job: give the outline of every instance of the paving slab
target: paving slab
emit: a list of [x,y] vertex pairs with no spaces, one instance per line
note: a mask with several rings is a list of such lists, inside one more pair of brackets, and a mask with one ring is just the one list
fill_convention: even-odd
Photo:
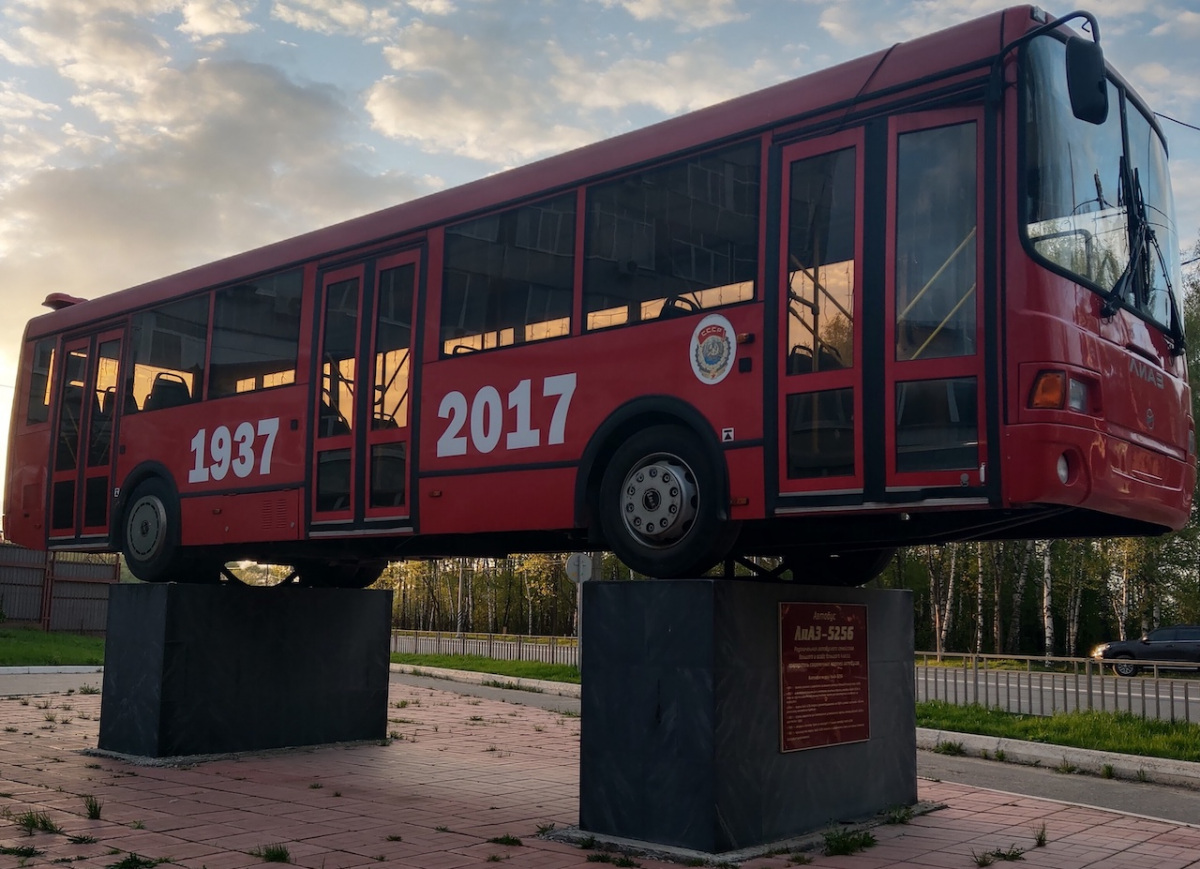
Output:
[[[582,869],[596,864],[597,849],[541,837],[577,824],[579,718],[573,714],[456,693],[451,688],[407,685],[392,681],[388,709],[390,739],[379,742],[314,747],[151,765],[89,753],[97,746],[100,695],[71,692],[0,697],[0,869],[68,862],[84,867],[110,867],[131,853],[193,869],[236,869],[263,864],[271,846],[282,846],[293,865],[318,869],[351,869],[379,865],[418,869],[451,869],[501,862],[513,869]],[[813,866],[882,869],[889,867],[972,867],[983,854],[1020,852],[1025,865],[1065,868],[1200,866],[1200,827],[945,782],[921,780],[921,801],[941,807],[900,824],[873,826],[874,846],[851,857],[825,857],[821,833],[786,844],[793,853],[720,855],[747,869],[785,869],[803,853]],[[648,869],[698,860],[702,856],[653,849],[630,859]],[[55,832],[26,832],[21,823],[43,814]],[[100,819],[88,819],[85,798],[98,800]]]

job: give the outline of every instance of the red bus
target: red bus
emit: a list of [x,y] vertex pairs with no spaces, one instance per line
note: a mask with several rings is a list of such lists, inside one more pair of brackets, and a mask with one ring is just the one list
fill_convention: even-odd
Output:
[[24,335],[4,497],[6,533],[23,546],[121,551],[142,580],[216,581],[226,561],[249,559],[293,565],[297,583],[365,586],[394,558],[607,548],[643,575],[684,577],[745,555],[777,555],[798,582],[859,583],[880,570],[895,547],[918,542],[1162,533],[1186,523],[1195,479],[1195,442],[1180,316],[1180,261],[1163,134],[1143,101],[1100,57],[1096,21],[1073,14],[1084,35],[1030,7],[1016,7],[689,115],[89,302],[55,294]]

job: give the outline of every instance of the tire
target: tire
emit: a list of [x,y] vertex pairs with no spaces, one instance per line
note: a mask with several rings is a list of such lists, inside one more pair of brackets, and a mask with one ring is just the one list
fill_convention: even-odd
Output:
[[678,578],[699,576],[727,555],[737,534],[738,526],[727,519],[723,476],[691,432],[675,425],[657,425],[636,433],[616,449],[604,472],[599,493],[598,513],[605,540],[621,561],[638,573],[658,578]]
[[152,477],[139,484],[128,501],[122,519],[122,552],[131,572],[139,579],[148,582],[165,582],[176,578],[172,573],[179,567],[180,537],[178,502],[168,484],[159,477]]
[[896,552],[895,548],[871,550],[839,551],[814,549],[784,556],[784,564],[791,571],[793,581],[806,585],[846,587],[860,586],[878,576],[890,563]]
[[1117,675],[1125,677],[1133,677],[1139,672],[1140,668],[1128,657],[1122,657],[1114,660],[1113,667]]

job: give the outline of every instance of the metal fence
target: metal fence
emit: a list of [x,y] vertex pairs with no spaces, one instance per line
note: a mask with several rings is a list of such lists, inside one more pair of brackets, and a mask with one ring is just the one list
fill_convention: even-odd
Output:
[[391,652],[415,654],[473,655],[506,660],[531,661],[578,666],[578,643],[575,637],[532,636],[443,632],[393,631],[391,641]]
[[[1065,711],[1089,710],[1128,713],[1139,717],[1200,723],[1200,680],[1190,677],[1200,665],[1175,662],[1138,662],[1145,676],[1117,677],[1109,667],[1089,658],[942,654],[918,651],[915,656],[914,687],[917,702],[938,700],[960,705],[976,704],[1013,713],[1043,716]],[[577,638],[444,632],[393,631],[390,651],[415,654],[472,655],[505,660],[518,660],[579,665]],[[1181,671],[1169,679],[1165,673]]]
[[25,549],[12,545],[0,545],[0,608],[10,624],[35,624],[46,630],[98,633],[106,629],[109,587],[119,581],[119,564],[116,555],[45,552]]
[[1200,682],[1193,677],[1200,663],[1137,661],[1145,675],[1122,677],[1111,674],[1110,666],[1089,658],[977,655],[942,655],[940,661],[935,653],[917,652],[915,672],[915,694],[918,702],[938,700],[958,705],[976,704],[1012,713],[1044,716],[1060,712],[1087,710],[1128,713],[1142,718],[1200,722]]

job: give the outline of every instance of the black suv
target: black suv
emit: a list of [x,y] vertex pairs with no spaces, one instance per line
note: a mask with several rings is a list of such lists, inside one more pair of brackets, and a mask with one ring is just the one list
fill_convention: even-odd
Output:
[[1115,671],[1122,676],[1134,676],[1141,668],[1133,661],[1154,661],[1169,666],[1171,662],[1200,663],[1200,625],[1182,625],[1155,629],[1143,635],[1140,639],[1108,642],[1097,646],[1091,655],[1096,658],[1112,662]]

